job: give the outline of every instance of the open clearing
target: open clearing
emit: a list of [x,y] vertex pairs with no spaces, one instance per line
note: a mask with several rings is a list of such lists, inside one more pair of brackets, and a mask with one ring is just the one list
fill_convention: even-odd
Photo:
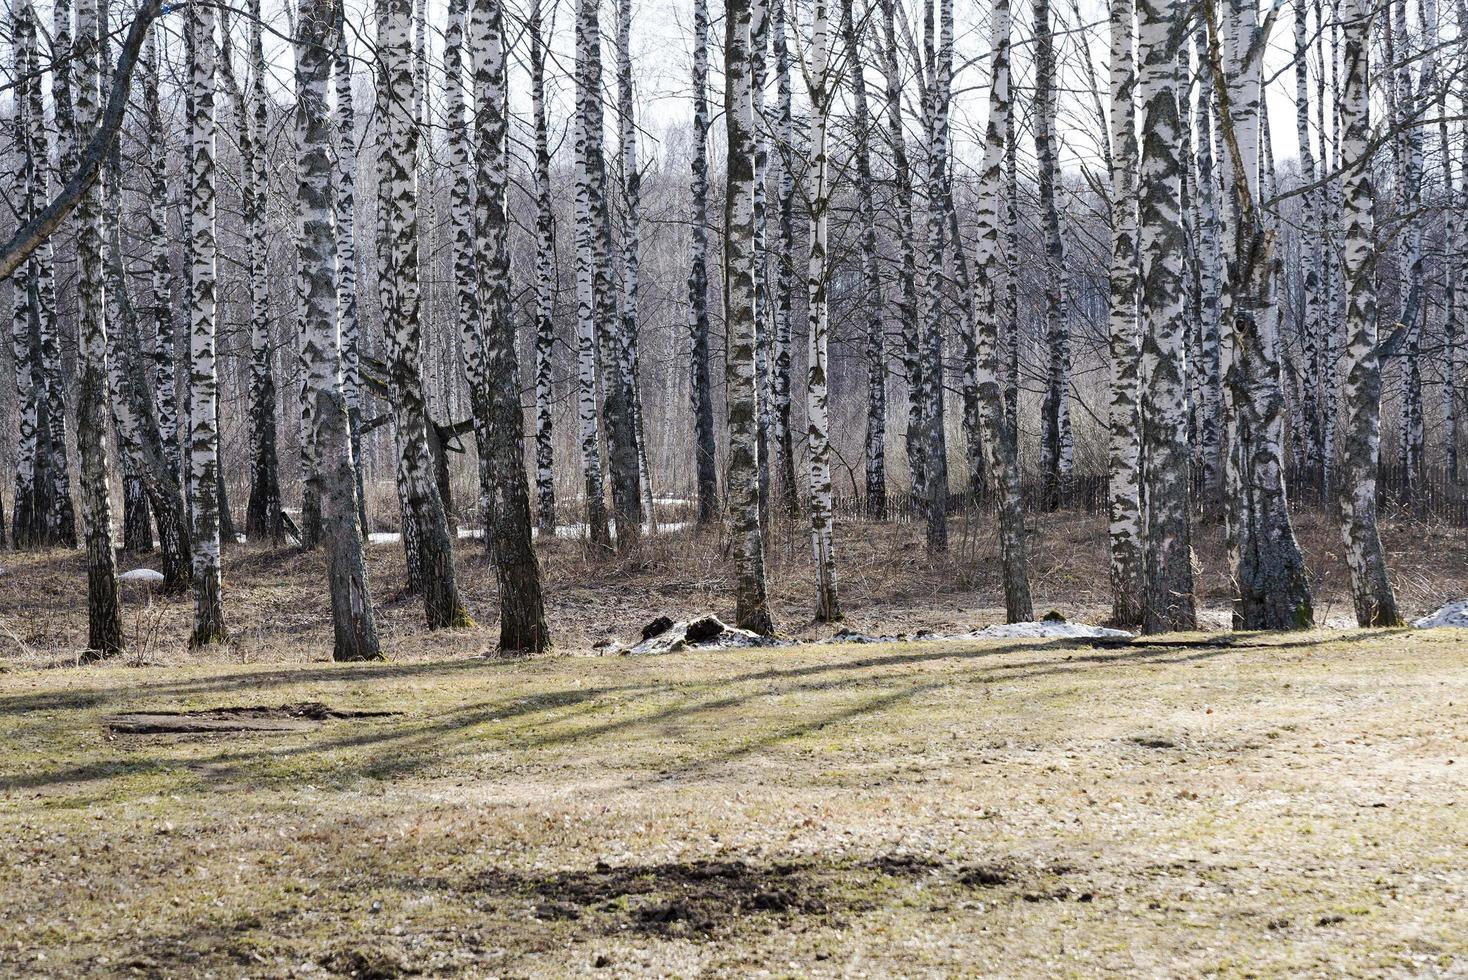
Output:
[[[1468,631],[1313,632],[1286,638],[1186,636],[1114,650],[1077,641],[811,646],[634,657],[561,656],[517,663],[466,657],[357,667],[314,663],[21,670],[0,674],[0,904],[0,974],[295,975],[657,975],[1101,975],[1454,975],[1468,970]],[[285,731],[125,734],[103,727],[117,713],[314,705],[309,724]],[[394,716],[332,717],[333,712],[402,712]]]

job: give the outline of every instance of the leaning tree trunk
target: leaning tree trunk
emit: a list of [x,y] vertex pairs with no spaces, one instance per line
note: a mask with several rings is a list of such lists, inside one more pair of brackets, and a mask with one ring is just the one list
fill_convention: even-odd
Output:
[[535,135],[536,232],[537,250],[535,266],[535,389],[536,423],[535,455],[536,465],[536,524],[544,534],[553,534],[556,522],[553,436],[553,368],[554,316],[558,286],[555,257],[555,225],[548,124],[545,96],[545,68],[548,54],[543,35],[543,10],[541,0],[533,0],[528,28],[530,39],[530,65]]
[[723,269],[727,330],[726,377],[729,454],[726,479],[736,571],[736,626],[767,635],[775,632],[766,592],[764,547],[760,518],[758,396],[756,366],[754,184],[754,120],[751,84],[751,0],[727,0],[725,16],[725,112],[728,155],[725,212],[726,257]]
[[483,305],[484,353],[488,376],[494,379],[487,400],[490,409],[489,456],[493,495],[489,532],[500,594],[500,652],[507,654],[541,653],[550,646],[542,595],[540,569],[532,543],[532,525],[523,450],[523,424],[513,310],[510,297],[509,214],[506,206],[509,177],[507,150],[508,125],[504,17],[501,0],[476,0],[473,12],[473,44],[475,55],[475,100],[478,111],[476,161],[479,213],[480,297]]
[[217,325],[215,205],[215,81],[216,77],[215,8],[201,0],[190,0],[189,8],[192,37],[192,76],[193,110],[191,122],[190,183],[190,243],[192,270],[190,282],[189,457],[190,499],[193,512],[192,531],[195,614],[190,643],[194,648],[224,641],[227,636],[223,612],[220,544],[219,437],[217,418],[218,381],[215,349]]
[[1145,583],[1143,629],[1150,633],[1196,628],[1190,532],[1190,454],[1187,438],[1184,289],[1182,264],[1185,247],[1180,201],[1181,165],[1178,144],[1178,56],[1182,10],[1165,0],[1140,0],[1138,7],[1139,93],[1142,107],[1139,234],[1144,393],[1143,418]]
[[[809,338],[807,415],[810,450],[809,474],[812,539],[816,570],[816,597],[814,617],[817,622],[834,622],[842,618],[838,600],[833,527],[832,486],[830,459],[828,387],[828,217],[830,205],[827,147],[828,115],[836,87],[828,77],[828,14],[826,0],[814,0],[808,83],[812,109],[810,166],[808,173],[810,220],[810,248],[807,271],[808,327]],[[777,51],[784,48],[783,40],[777,40]],[[783,33],[783,20],[776,22]]]
[[1028,577],[1022,487],[1015,441],[1007,432],[1006,409],[998,371],[1001,322],[1008,320],[1008,274],[1002,254],[1009,195],[1005,173],[1012,126],[1010,84],[1011,22],[1009,0],[995,0],[992,16],[992,62],[990,104],[975,213],[976,251],[975,273],[967,302],[974,339],[976,389],[979,425],[989,482],[998,504],[1002,574],[1008,623],[1033,620],[1033,609]]
[[697,477],[698,525],[707,527],[716,520],[718,508],[716,454],[709,345],[708,281],[707,263],[708,243],[708,135],[710,126],[708,100],[708,45],[709,17],[707,0],[694,0],[694,52],[693,59],[694,141],[691,183],[692,213],[691,218],[689,292],[689,322],[692,363],[690,380],[695,439],[694,453]]
[[[337,19],[332,0],[303,0],[299,8],[295,56],[299,106],[296,114],[298,190],[301,230],[298,242],[301,293],[304,298],[303,362],[307,368],[306,390],[311,403],[315,465],[311,476],[321,508],[321,536],[325,552],[334,631],[333,659],[340,661],[372,660],[381,658],[363,552],[363,537],[359,525],[356,472],[342,366],[344,338],[339,330],[338,233],[332,221],[338,206],[331,156],[332,128],[326,102],[332,55],[327,43]],[[347,66],[338,59],[338,71]]]
[[1046,266],[1045,320],[1048,361],[1045,392],[1041,415],[1041,465],[1045,487],[1044,500],[1046,509],[1056,509],[1072,477],[1073,440],[1069,418],[1070,344],[1065,278],[1065,258],[1056,193],[1059,180],[1058,149],[1056,133],[1056,90],[1054,40],[1050,20],[1049,0],[1034,0],[1036,94],[1035,105],[1035,136],[1039,175],[1038,187],[1045,242]]
[[[113,391],[113,412],[121,455],[157,519],[164,592],[181,593],[189,589],[191,574],[191,551],[189,517],[178,470],[174,468],[163,446],[145,373],[139,358],[140,344],[138,318],[127,291],[121,223],[121,179],[120,156],[115,146],[108,167],[107,204],[110,218],[107,230],[108,285],[116,300],[117,317],[110,332],[109,369]],[[151,549],[152,531],[145,521],[146,545]],[[157,80],[145,79],[145,90]]]
[[411,7],[408,0],[379,0],[377,11],[387,109],[385,143],[379,147],[379,179],[385,184],[381,202],[386,206],[387,259],[383,334],[387,342],[389,378],[397,420],[400,486],[407,503],[405,516],[415,530],[426,623],[430,629],[465,626],[470,622],[457,588],[452,541],[428,446],[428,417],[423,386],[417,183],[418,123],[413,111],[419,99],[413,66],[411,35]]
[[1356,615],[1360,626],[1397,626],[1402,622],[1387,571],[1386,558],[1377,527],[1376,483],[1380,440],[1381,367],[1377,339],[1377,310],[1375,276],[1370,100],[1367,87],[1371,21],[1376,6],[1368,0],[1344,0],[1344,82],[1342,98],[1342,162],[1345,167],[1343,271],[1347,290],[1346,411],[1340,497],[1343,535]]
[[[80,378],[77,406],[78,443],[81,457],[83,510],[88,567],[88,658],[112,656],[123,649],[116,562],[111,533],[111,513],[106,442],[107,342],[100,188],[95,184],[83,194],[76,209],[79,317],[78,366]],[[100,120],[100,80],[99,49],[102,33],[97,0],[78,0],[74,57],[76,69],[76,121],[78,134],[91,135]]]
[[1143,618],[1143,562],[1140,472],[1141,463],[1140,352],[1137,312],[1138,289],[1136,183],[1138,150],[1135,123],[1134,3],[1130,0],[1112,0],[1110,13],[1111,179],[1111,241],[1109,338],[1111,377],[1109,420],[1108,481],[1110,549],[1110,577],[1113,600],[1113,620],[1120,626],[1141,625]]
[[864,448],[866,507],[867,516],[882,521],[887,515],[886,465],[885,441],[887,409],[885,319],[877,231],[877,220],[871,161],[871,123],[860,44],[852,0],[842,0],[841,23],[850,82],[856,143],[854,150],[856,169],[855,192],[861,239],[861,264],[866,326],[865,334],[867,369],[867,412]]

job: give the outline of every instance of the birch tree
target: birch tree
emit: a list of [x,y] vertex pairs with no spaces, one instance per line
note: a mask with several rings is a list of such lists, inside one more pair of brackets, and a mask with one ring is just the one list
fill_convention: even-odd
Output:
[[883,20],[882,61],[884,76],[884,111],[892,171],[895,238],[898,247],[896,307],[902,341],[902,358],[909,390],[905,446],[913,497],[919,500],[925,499],[924,464],[927,447],[923,437],[922,364],[919,342],[921,334],[917,280],[914,221],[914,193],[902,113],[902,76],[898,58],[896,0],[879,0]]
[[260,0],[250,0],[248,22],[249,85],[243,113],[246,117],[240,136],[243,173],[242,187],[244,218],[249,240],[251,371],[250,381],[251,485],[246,518],[246,533],[250,538],[267,539],[278,546],[285,541],[276,446],[276,420],[277,402],[270,309],[269,233],[266,224],[268,197],[268,168],[265,142],[269,124]]
[[532,546],[532,525],[523,450],[523,421],[510,286],[507,135],[508,125],[504,13],[500,0],[476,0],[472,16],[476,117],[476,187],[478,196],[480,273],[479,294],[483,305],[485,374],[493,380],[486,400],[490,410],[488,448],[493,496],[488,530],[500,592],[500,651],[509,654],[539,653],[549,648],[538,560]]
[[[810,216],[810,247],[807,270],[808,332],[808,365],[807,410],[810,453],[809,479],[812,539],[816,570],[816,597],[814,617],[817,622],[835,622],[841,618],[837,590],[829,432],[828,342],[829,334],[828,288],[828,218],[830,206],[829,165],[827,154],[827,135],[830,106],[840,77],[830,78],[827,0],[813,0],[811,41],[806,69],[808,93],[812,109],[811,132],[811,160],[807,175]],[[783,18],[778,18],[777,30],[783,32]],[[777,41],[777,52],[784,47],[783,38]]]
[[193,41],[191,65],[192,110],[190,160],[190,264],[189,466],[195,614],[190,643],[195,648],[225,641],[227,635],[223,612],[219,485],[218,377],[216,359],[217,307],[215,211],[215,98],[216,76],[215,8],[201,0],[189,0],[189,26]]
[[778,241],[774,256],[775,286],[772,307],[774,320],[773,351],[771,367],[772,445],[777,483],[776,492],[790,515],[794,516],[797,510],[794,443],[791,419],[792,327],[795,274],[794,259],[796,245],[794,229],[796,148],[786,2],[773,0],[772,50],[775,59],[777,95],[776,141]]
[[593,39],[588,37],[587,8],[598,0],[576,0],[576,38],[574,138],[578,381],[578,431],[581,453],[586,522],[592,547],[609,550],[612,545],[606,508],[601,450],[598,438],[597,381],[598,317],[604,306],[601,296],[607,285],[597,257],[598,222],[605,223],[605,216],[598,214],[593,200],[599,186],[604,210],[604,182],[600,148],[599,77],[593,82],[590,72]]
[[603,143],[604,118],[601,97],[602,78],[598,0],[577,0],[577,99],[582,165],[578,172],[578,197],[585,195],[586,240],[583,244],[590,270],[590,319],[595,328],[602,372],[603,410],[619,551],[632,547],[640,539],[642,502],[639,475],[631,353],[618,311],[612,265],[611,219],[607,191],[607,172]]
[[866,510],[868,517],[882,521],[887,515],[886,458],[885,441],[887,408],[885,318],[883,307],[883,289],[878,247],[877,218],[871,158],[871,128],[873,124],[869,110],[860,36],[857,29],[853,0],[841,0],[841,27],[851,89],[853,126],[856,136],[854,150],[856,207],[860,231],[867,373],[866,425],[864,447]]
[[536,523],[543,533],[552,533],[555,527],[555,499],[553,429],[553,370],[554,318],[557,290],[555,263],[555,225],[551,178],[551,159],[545,93],[545,70],[548,53],[544,40],[544,14],[542,0],[533,0],[527,27],[530,44],[530,66],[535,142],[536,239],[537,245],[535,272],[536,305],[535,324],[536,484]]
[[[106,441],[107,357],[107,333],[100,190],[94,183],[80,198],[75,214],[78,276],[77,293],[79,312],[77,426],[88,572],[88,657],[111,657],[123,649],[116,561],[111,533],[111,512]],[[97,0],[77,0],[76,43],[72,50],[75,68],[76,133],[90,135],[100,121],[100,41],[103,31]]]
[[1219,122],[1229,154],[1231,183],[1230,244],[1225,352],[1225,392],[1228,409],[1228,465],[1227,534],[1234,570],[1235,626],[1245,629],[1299,629],[1313,624],[1313,610],[1307,576],[1290,520],[1284,477],[1284,406],[1279,359],[1279,311],[1275,294],[1278,265],[1274,233],[1262,211],[1261,142],[1263,46],[1256,0],[1243,0],[1226,13],[1232,56],[1225,56],[1210,2],[1210,66],[1220,98]]
[[641,512],[650,523],[654,521],[654,504],[648,459],[642,402],[638,382],[639,374],[638,339],[641,323],[639,302],[641,231],[641,176],[637,146],[631,47],[632,0],[618,0],[616,37],[618,142],[622,199],[621,282],[621,323],[620,340],[624,352],[628,402],[635,451]]
[[1178,59],[1184,11],[1164,0],[1138,0],[1138,92],[1142,110],[1139,233],[1143,379],[1144,529],[1144,631],[1153,633],[1197,627],[1191,557],[1190,488],[1190,453],[1188,445],[1184,341],[1187,333],[1183,300],[1182,258],[1185,248],[1180,199],[1181,164],[1178,146]]
[[751,56],[751,0],[727,0],[725,11],[725,117],[728,154],[725,211],[726,258],[724,265],[724,287],[727,330],[726,377],[729,453],[726,481],[736,570],[736,626],[766,635],[775,632],[766,594],[764,546],[760,518],[758,399],[756,365],[754,190],[754,122]]
[[363,552],[349,411],[344,384],[340,299],[343,293],[337,280],[339,237],[332,221],[339,205],[331,157],[333,134],[326,98],[333,59],[339,72],[349,68],[344,60],[332,57],[331,35],[341,16],[333,0],[303,0],[299,7],[295,45],[297,97],[297,196],[301,219],[298,254],[304,310],[304,351],[315,463],[311,478],[317,485],[333,623],[333,658],[339,661],[380,660],[379,644]]
[[1140,625],[1143,619],[1143,559],[1140,472],[1141,465],[1140,352],[1137,311],[1138,290],[1136,184],[1138,153],[1135,119],[1136,70],[1134,56],[1135,7],[1132,0],[1112,0],[1110,12],[1110,45],[1111,241],[1109,342],[1111,365],[1108,465],[1110,572],[1114,622],[1123,625]]
[[417,182],[418,126],[415,110],[418,102],[410,36],[411,8],[408,0],[379,0],[377,10],[386,107],[385,138],[378,149],[379,180],[383,183],[382,204],[386,207],[387,267],[382,273],[386,298],[383,331],[388,354],[388,370],[398,434],[400,492],[406,501],[405,516],[414,526],[427,626],[431,629],[465,626],[471,623],[458,593],[452,542],[428,447],[428,418],[422,379],[421,301],[419,279]]
[[334,4],[337,20],[334,41],[332,80],[335,92],[334,112],[336,175],[335,210],[337,245],[337,305],[343,390],[348,416],[360,530],[365,537],[367,530],[361,436],[363,401],[361,369],[361,337],[355,232],[356,201],[355,196],[358,160],[351,59],[348,50],[344,3]]
[[1056,135],[1056,88],[1054,43],[1049,0],[1034,0],[1033,13],[1035,36],[1035,140],[1039,174],[1038,187],[1046,257],[1046,291],[1045,304],[1047,356],[1046,387],[1041,416],[1041,466],[1046,485],[1046,509],[1058,508],[1063,488],[1070,482],[1073,464],[1073,438],[1069,421],[1070,343],[1066,289],[1065,254],[1056,195],[1059,178],[1058,147]]
[[1022,486],[1015,440],[1007,430],[1006,409],[998,372],[1001,323],[1008,325],[1010,279],[1000,252],[1007,244],[1005,212],[1011,201],[1005,173],[1012,132],[1011,81],[1011,14],[1008,0],[994,0],[992,17],[992,64],[989,105],[975,214],[976,249],[972,295],[968,297],[975,363],[975,384],[982,441],[990,483],[998,504],[1002,571],[1007,622],[1024,622],[1034,619],[1028,576]]
[[1344,210],[1343,272],[1347,293],[1345,406],[1346,420],[1340,501],[1343,536],[1357,621],[1361,627],[1401,625],[1401,619],[1387,571],[1386,559],[1377,528],[1376,482],[1380,441],[1381,366],[1377,340],[1377,318],[1371,138],[1371,108],[1368,88],[1371,26],[1377,5],[1371,0],[1343,0],[1341,6],[1344,53],[1341,109]]
[[716,519],[718,504],[716,453],[709,344],[708,277],[707,267],[709,214],[708,207],[708,137],[710,125],[708,100],[709,18],[707,0],[694,0],[693,103],[693,147],[691,170],[690,266],[688,281],[691,358],[690,386],[694,426],[694,456],[697,484],[698,524],[706,527]]

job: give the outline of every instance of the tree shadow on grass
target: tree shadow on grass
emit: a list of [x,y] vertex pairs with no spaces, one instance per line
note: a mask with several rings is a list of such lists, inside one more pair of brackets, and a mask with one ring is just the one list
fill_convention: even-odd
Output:
[[[348,734],[335,734],[343,722],[328,723],[331,736],[284,747],[269,737],[230,740],[226,752],[186,759],[159,753],[0,778],[0,790],[22,790],[202,766],[218,781],[241,780],[244,788],[294,784],[296,776],[279,779],[251,774],[256,767],[303,757],[364,750],[364,756],[331,771],[332,780],[401,778],[457,757],[498,749],[519,752],[567,747],[640,730],[653,731],[740,708],[758,700],[878,688],[859,703],[842,703],[821,714],[803,716],[740,740],[735,729],[711,752],[696,755],[679,765],[684,773],[701,772],[829,726],[889,710],[921,694],[944,689],[956,682],[1013,682],[1132,663],[1177,664],[1216,658],[1230,651],[1216,647],[1178,656],[1168,647],[999,663],[933,680],[932,676],[865,672],[880,668],[938,661],[970,662],[1022,650],[1075,649],[1069,641],[1046,644],[1013,644],[996,648],[935,650],[716,677],[701,685],[659,683],[564,689],[457,708],[438,718],[354,722]],[[489,724],[519,721],[515,729],[476,736],[473,730]],[[679,697],[674,703],[638,710],[653,695]],[[623,717],[599,721],[592,719],[605,712],[629,712]],[[731,686],[763,683],[758,689],[730,692]],[[837,670],[848,676],[822,677]],[[178,739],[161,744],[177,747]]]

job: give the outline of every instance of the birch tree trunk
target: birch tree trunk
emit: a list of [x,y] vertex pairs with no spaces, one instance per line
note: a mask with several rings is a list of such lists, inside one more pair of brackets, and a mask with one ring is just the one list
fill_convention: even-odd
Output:
[[[575,106],[576,240],[577,265],[576,270],[578,341],[578,424],[582,463],[586,522],[592,547],[609,550],[612,545],[606,509],[601,450],[598,439],[597,378],[598,319],[602,311],[599,263],[596,255],[598,236],[593,201],[596,188],[605,181],[600,152],[599,76],[594,82],[590,74],[589,49],[600,42],[589,37],[584,6],[598,0],[577,0],[576,27]],[[592,110],[596,110],[596,134],[592,134]]]
[[[816,596],[814,617],[817,622],[835,622],[841,618],[837,592],[830,457],[828,387],[828,216],[830,205],[827,148],[828,116],[835,86],[829,76],[827,0],[814,0],[811,43],[808,55],[807,77],[811,107],[811,160],[808,173],[810,218],[810,248],[807,273],[808,328],[808,389],[807,408],[810,455],[809,475],[812,539],[816,571]],[[785,49],[783,17],[777,19],[777,55]]]
[[1069,417],[1070,343],[1066,289],[1065,253],[1056,198],[1058,179],[1058,148],[1055,130],[1056,102],[1055,59],[1049,0],[1034,0],[1033,11],[1035,38],[1035,138],[1039,173],[1038,186],[1046,256],[1046,330],[1048,361],[1045,395],[1041,415],[1041,464],[1045,487],[1045,508],[1051,510],[1058,508],[1072,475],[1073,443]]
[[448,4],[443,57],[445,81],[444,102],[448,131],[449,201],[453,234],[453,272],[456,294],[461,358],[466,375],[478,466],[478,513],[486,529],[486,545],[491,543],[489,527],[495,520],[491,458],[494,442],[490,427],[491,410],[489,403],[492,385],[503,383],[503,379],[491,379],[488,372],[481,297],[480,244],[476,216],[478,210],[476,148],[465,119],[465,94],[464,85],[465,53],[471,42],[466,37],[466,0],[453,0]]
[[709,346],[708,278],[707,265],[708,243],[708,137],[710,125],[707,91],[708,83],[709,14],[707,0],[694,0],[693,101],[694,105],[693,132],[694,141],[690,192],[692,201],[690,245],[689,300],[689,322],[692,364],[690,378],[695,440],[694,452],[696,472],[699,526],[708,526],[716,520],[718,507],[716,455]]
[[423,388],[416,173],[418,153],[417,95],[410,36],[411,10],[409,0],[378,0],[378,39],[383,52],[387,110],[385,143],[379,147],[378,165],[386,214],[388,267],[384,271],[388,301],[384,311],[384,332],[388,354],[388,370],[397,423],[401,490],[407,501],[406,515],[415,528],[426,622],[430,629],[462,627],[471,624],[457,588],[453,546],[428,447],[428,417]]
[[263,49],[260,0],[249,0],[248,53],[250,80],[247,99],[241,113],[245,118],[240,138],[243,170],[242,191],[245,223],[249,240],[251,371],[251,485],[246,518],[246,535],[253,539],[267,539],[278,547],[285,539],[276,442],[277,393],[274,372],[274,353],[269,306],[270,271],[268,265],[269,234],[266,225],[268,198],[268,167],[265,143],[269,122],[265,81],[266,66]]
[[509,176],[507,151],[508,123],[504,15],[500,0],[475,0],[472,25],[474,56],[479,215],[480,295],[484,311],[484,351],[487,376],[493,380],[489,392],[489,457],[493,491],[489,534],[500,593],[500,651],[505,654],[538,654],[551,646],[544,613],[539,564],[532,545],[532,524],[523,450],[523,415],[520,400],[520,375],[515,344],[516,333],[510,297],[509,220],[507,198]]
[[877,230],[877,220],[871,161],[871,118],[868,103],[860,39],[853,8],[855,0],[842,0],[841,23],[853,107],[856,207],[861,239],[862,299],[866,320],[865,351],[867,363],[867,412],[864,448],[866,512],[871,519],[885,520],[887,512],[885,429],[887,411],[885,318]]
[[[1312,484],[1319,485],[1321,478],[1321,423],[1314,372],[1321,359],[1318,346],[1324,334],[1325,309],[1321,292],[1321,249],[1319,239],[1319,191],[1311,189],[1301,194],[1301,296],[1299,320],[1302,359],[1308,368],[1300,386],[1300,410],[1305,437],[1297,453],[1303,463],[1303,475]],[[1295,27],[1296,121],[1301,179],[1306,187],[1314,183],[1316,174],[1310,127],[1308,0],[1294,0]]]
[[[302,221],[298,249],[305,322],[303,359],[308,369],[306,388],[311,403],[312,439],[316,457],[311,479],[317,484],[334,632],[333,658],[339,662],[381,659],[363,551],[350,421],[344,386],[340,299],[343,294],[337,279],[340,230],[332,228],[339,203],[331,158],[332,125],[327,106],[328,77],[333,59],[329,37],[340,16],[332,0],[302,0],[299,8],[296,43],[298,202]],[[345,61],[336,58],[338,72],[347,68]]]
[[794,443],[791,420],[792,332],[795,242],[794,227],[796,147],[786,9],[784,0],[773,0],[773,53],[775,57],[778,107],[775,160],[778,170],[778,243],[774,257],[775,270],[774,325],[772,371],[772,439],[778,494],[789,516],[794,517],[798,511],[796,488]]
[[535,372],[536,422],[536,524],[544,534],[553,533],[556,521],[553,434],[553,372],[554,316],[558,286],[556,278],[554,204],[551,187],[549,136],[545,96],[545,67],[548,54],[543,35],[543,12],[541,0],[533,0],[527,28],[530,40],[530,66],[535,137],[536,238],[538,248],[536,260]]
[[926,542],[930,551],[942,552],[947,550],[947,514],[948,482],[945,428],[942,327],[944,318],[943,293],[946,252],[944,203],[948,162],[948,119],[951,88],[952,0],[941,0],[942,9],[939,48],[934,52],[931,41],[931,4],[928,8],[928,55],[930,76],[925,83],[925,134],[928,140],[925,191],[927,210],[927,256],[921,360],[921,396],[925,446],[924,499],[926,515]]
[[1138,290],[1136,184],[1138,153],[1134,106],[1136,78],[1134,55],[1135,9],[1132,0],[1112,0],[1110,14],[1111,245],[1109,335],[1111,370],[1108,465],[1110,569],[1114,622],[1127,627],[1143,623],[1144,594],[1140,472],[1141,468],[1140,351],[1137,311]]
[[1198,437],[1202,458],[1202,492],[1205,499],[1220,500],[1222,492],[1221,433],[1220,295],[1222,276],[1221,232],[1218,199],[1218,182],[1213,154],[1214,134],[1214,96],[1213,73],[1208,70],[1207,25],[1201,24],[1194,38],[1198,64],[1204,68],[1199,74],[1197,104],[1197,151],[1196,155],[1198,198],[1199,290],[1201,347],[1198,366],[1202,398],[1198,408]]
[[362,339],[359,318],[359,283],[357,272],[355,229],[355,194],[358,164],[351,58],[348,51],[344,3],[335,3],[336,27],[334,33],[333,83],[335,90],[335,208],[337,251],[337,305],[342,382],[351,440],[351,459],[357,499],[359,531],[364,537],[368,534],[361,439],[363,400],[360,360]]
[[[39,491],[38,466],[41,405],[44,396],[39,345],[39,319],[46,313],[39,301],[38,279],[41,273],[41,258],[33,254],[11,279],[13,294],[11,335],[16,387],[17,431],[14,492],[12,512],[14,546],[18,549],[39,546],[46,538],[44,497]],[[17,223],[24,224],[32,218],[46,194],[38,185],[46,180],[47,159],[37,159],[35,133],[39,130],[44,140],[44,113],[39,76],[34,75],[38,66],[33,6],[24,0],[16,6],[11,24],[15,80],[12,125],[15,148],[12,189]]]
[[1010,196],[1005,173],[1011,134],[1011,18],[1009,0],[995,0],[992,15],[992,64],[989,108],[975,213],[976,255],[973,290],[967,302],[974,339],[979,420],[989,480],[998,505],[1002,570],[1007,622],[1032,621],[1033,610],[1028,577],[1022,487],[1015,441],[1007,431],[1006,410],[998,373],[1000,324],[1009,318],[1008,274],[1001,253]]
[[598,0],[577,0],[577,97],[583,165],[578,176],[578,195],[585,194],[591,282],[591,317],[600,353],[608,459],[617,531],[617,548],[623,551],[635,545],[640,537],[642,500],[639,476],[631,353],[619,314],[612,265],[611,219],[607,195],[607,173],[603,143],[604,116],[600,97],[602,78]]
[[[67,413],[57,286],[57,253],[50,239],[36,249],[33,280],[35,289],[34,352],[38,369],[34,373],[37,408],[35,474],[38,545],[75,547],[77,543],[76,517],[71,492],[70,465],[67,450]],[[57,133],[58,183],[64,187],[74,169],[76,126],[73,112],[71,70],[71,4],[63,0],[53,5],[52,92]],[[34,73],[29,89],[30,106],[27,115],[31,157],[34,161],[31,185],[37,207],[50,198],[47,135],[44,119],[44,104],[39,75]],[[31,43],[31,51],[40,70],[38,43]],[[33,31],[39,26],[33,12],[31,22]]]
[[1190,539],[1190,454],[1187,439],[1184,290],[1182,262],[1185,246],[1180,203],[1181,169],[1178,146],[1178,90],[1177,69],[1183,11],[1165,0],[1138,0],[1138,88],[1142,108],[1139,231],[1143,376],[1143,424],[1145,581],[1143,627],[1149,633],[1196,628],[1196,617]]
[[1226,60],[1221,42],[1211,45],[1209,66],[1219,90],[1221,126],[1229,155],[1233,206],[1228,229],[1233,236],[1229,265],[1228,350],[1225,390],[1228,413],[1228,464],[1227,537],[1234,566],[1235,626],[1242,629],[1301,629],[1313,625],[1313,610],[1307,576],[1290,520],[1284,477],[1284,405],[1279,358],[1279,310],[1274,292],[1278,266],[1274,235],[1262,211],[1261,137],[1263,48],[1255,0],[1242,0],[1227,15],[1235,53]]
[[223,642],[227,637],[223,610],[218,483],[219,441],[217,418],[218,381],[216,359],[217,306],[215,212],[215,98],[216,76],[215,8],[199,0],[189,0],[189,25],[193,37],[190,178],[190,243],[192,272],[190,285],[189,460],[195,614],[190,643],[193,648]]
[[893,171],[893,216],[899,253],[897,310],[903,346],[902,355],[909,391],[905,445],[913,498],[920,500],[926,499],[924,462],[927,449],[923,436],[922,365],[919,342],[922,332],[919,317],[914,221],[914,193],[902,114],[902,76],[897,53],[896,0],[879,0],[883,17],[883,67],[885,78],[884,100],[887,133]]
[[1343,271],[1347,291],[1345,408],[1346,426],[1340,497],[1342,529],[1356,615],[1360,627],[1401,625],[1377,525],[1376,483],[1380,440],[1381,367],[1377,341],[1377,319],[1371,138],[1371,111],[1368,87],[1370,32],[1376,5],[1369,0],[1344,0],[1341,10],[1344,47],[1344,80],[1341,104],[1342,160],[1345,169]]
[[[82,495],[88,569],[88,659],[112,656],[123,649],[116,563],[110,526],[111,512],[106,441],[107,339],[100,190],[95,184],[84,193],[76,209],[79,325],[78,367],[80,378],[77,406],[78,445],[81,459]],[[76,133],[90,136],[100,119],[100,40],[102,33],[97,0],[78,0],[76,42],[72,49],[76,71]]]
[[727,0],[725,11],[725,114],[728,155],[725,212],[726,252],[724,286],[727,327],[726,377],[729,453],[726,481],[736,570],[736,625],[767,636],[775,632],[766,593],[763,537],[760,524],[759,431],[756,362],[754,184],[754,120],[751,78],[751,0]]
[[641,326],[639,303],[640,268],[641,177],[637,150],[631,56],[632,0],[618,0],[617,33],[618,143],[622,181],[623,212],[621,254],[622,279],[621,290],[621,342],[625,351],[630,413],[635,447],[641,510],[652,531],[656,530],[653,498],[646,442],[645,424],[639,382],[638,338]]

